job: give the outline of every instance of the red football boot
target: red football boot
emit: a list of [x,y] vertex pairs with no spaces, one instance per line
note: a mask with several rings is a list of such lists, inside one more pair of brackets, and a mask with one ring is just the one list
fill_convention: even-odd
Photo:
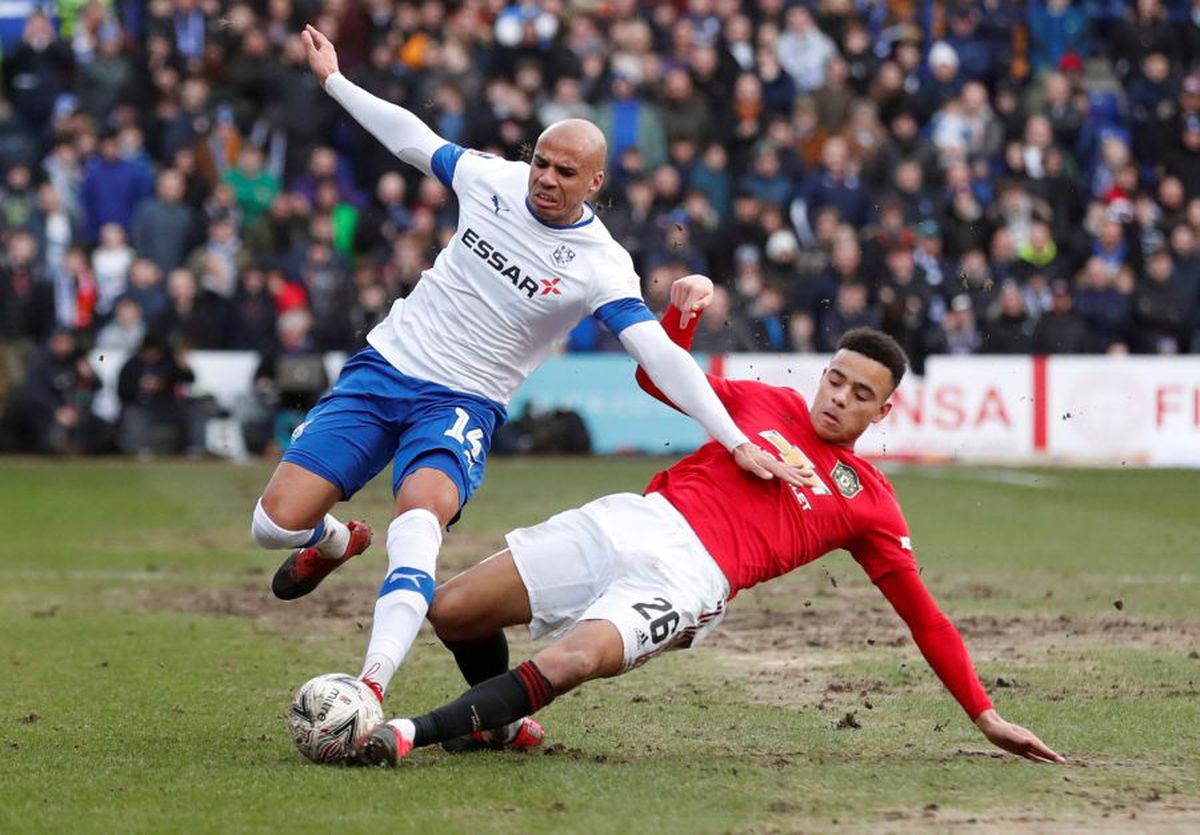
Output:
[[541,725],[530,717],[525,717],[516,723],[515,734],[511,726],[485,731],[475,731],[470,734],[445,742],[442,746],[447,752],[456,753],[480,750],[503,750],[526,751],[541,745],[544,739],[545,733]]
[[400,761],[414,749],[412,743],[405,738],[394,725],[385,723],[375,728],[362,745],[353,749],[344,761],[346,765],[354,767],[396,767]]
[[346,551],[340,558],[332,559],[322,557],[314,546],[295,551],[283,562],[275,574],[272,583],[272,591],[277,598],[284,600],[293,600],[309,594],[331,573],[350,559],[366,550],[372,540],[372,530],[364,521],[350,521],[346,523],[350,533],[350,538]]

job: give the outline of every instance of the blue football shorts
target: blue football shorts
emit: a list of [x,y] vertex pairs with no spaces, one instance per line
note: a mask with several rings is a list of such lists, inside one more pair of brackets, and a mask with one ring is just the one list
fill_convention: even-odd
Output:
[[394,494],[406,476],[417,469],[429,467],[443,471],[458,487],[460,510],[480,487],[494,431],[507,417],[505,408],[494,401],[402,374],[373,348],[368,347],[348,359],[331,391],[322,397],[295,432],[282,460],[295,464],[337,485],[346,501],[384,468],[392,460]]

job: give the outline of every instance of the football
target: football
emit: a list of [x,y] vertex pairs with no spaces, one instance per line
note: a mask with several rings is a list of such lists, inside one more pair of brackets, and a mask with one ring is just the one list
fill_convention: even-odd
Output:
[[362,742],[374,727],[383,722],[384,718],[381,704],[374,694],[361,680],[345,673],[333,673],[315,677],[301,686],[294,696],[288,714],[288,723],[293,741],[302,754],[311,761],[321,763],[339,762],[353,746]]

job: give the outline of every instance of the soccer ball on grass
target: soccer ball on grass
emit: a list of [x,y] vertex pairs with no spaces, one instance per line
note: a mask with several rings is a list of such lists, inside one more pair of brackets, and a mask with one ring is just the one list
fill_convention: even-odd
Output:
[[339,762],[353,747],[363,742],[372,730],[384,720],[382,706],[372,690],[359,679],[344,673],[333,673],[315,677],[300,687],[293,698],[288,715],[288,723],[293,741],[302,754],[315,763]]

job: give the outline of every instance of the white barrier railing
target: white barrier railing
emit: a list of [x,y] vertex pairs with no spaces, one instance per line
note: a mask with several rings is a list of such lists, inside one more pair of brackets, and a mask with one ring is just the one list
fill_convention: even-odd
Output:
[[[1027,462],[1032,459],[1200,467],[1200,357],[1083,357],[935,356],[928,360],[924,377],[908,376],[896,394],[892,413],[860,440],[859,452],[874,456]],[[569,406],[580,412],[590,427],[596,451],[682,452],[694,447],[700,438],[692,424],[636,391],[631,360],[619,355],[565,355],[552,358],[516,393],[514,412],[530,401],[542,407]],[[793,387],[809,398],[829,358],[817,355],[739,354],[707,358],[715,374]],[[253,352],[194,352],[188,357],[197,378],[196,388],[228,408],[238,396],[249,393],[258,358]],[[91,360],[105,386],[97,400],[96,412],[109,419],[117,417],[116,379],[125,357],[109,352],[94,352]],[[330,353],[324,358],[332,380],[346,357]]]

